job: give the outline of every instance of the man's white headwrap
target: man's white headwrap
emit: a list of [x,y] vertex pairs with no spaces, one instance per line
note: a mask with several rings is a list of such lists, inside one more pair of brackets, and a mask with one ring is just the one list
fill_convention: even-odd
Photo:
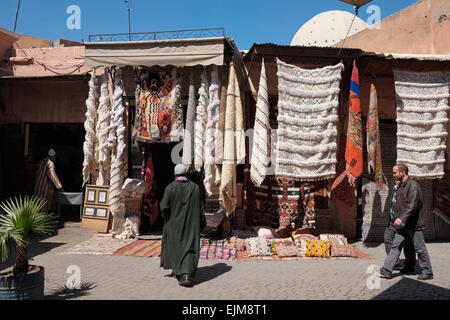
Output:
[[187,170],[186,171],[186,166],[185,166],[182,164],[177,164],[175,167],[174,171],[175,175],[181,175],[185,174]]
[[55,156],[56,154],[55,150],[52,148],[50,150],[49,148],[48,155],[49,156]]

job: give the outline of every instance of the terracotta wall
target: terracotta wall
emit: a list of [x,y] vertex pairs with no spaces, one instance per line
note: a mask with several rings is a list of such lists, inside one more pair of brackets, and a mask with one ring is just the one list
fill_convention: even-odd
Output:
[[[379,25],[379,29],[373,28],[366,29],[351,37],[345,40],[344,47],[349,48],[359,48],[371,52],[398,53],[423,54],[450,54],[450,41],[448,41],[448,36],[450,32],[450,1],[446,0],[422,0],[400,11],[389,17],[382,20]],[[333,46],[338,47],[342,47],[342,41]]]

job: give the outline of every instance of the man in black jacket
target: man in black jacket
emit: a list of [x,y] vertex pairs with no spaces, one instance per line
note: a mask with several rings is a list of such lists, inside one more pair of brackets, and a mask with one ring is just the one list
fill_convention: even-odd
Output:
[[[433,279],[432,267],[427,249],[425,243],[423,230],[424,228],[424,217],[420,214],[422,207],[422,192],[419,184],[414,180],[408,176],[408,167],[403,164],[398,164],[393,167],[393,175],[400,184],[395,196],[395,207],[393,211],[394,225],[396,231],[392,246],[386,258],[383,268],[380,271],[382,277],[391,279],[394,266],[398,260],[402,247],[405,246],[405,266],[402,270],[406,274],[414,271],[417,252],[421,273],[418,277],[419,280],[424,280]],[[407,241],[411,241],[414,247],[404,245]]]

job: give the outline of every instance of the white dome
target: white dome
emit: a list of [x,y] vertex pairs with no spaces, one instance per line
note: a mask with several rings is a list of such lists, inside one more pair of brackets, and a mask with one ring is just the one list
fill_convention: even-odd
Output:
[[[291,46],[297,45],[304,46],[331,46],[344,39],[348,32],[348,37],[357,33],[369,26],[366,22],[349,12],[343,11],[329,11],[318,14],[307,22],[300,28],[292,39]],[[354,22],[349,32],[349,28],[354,18]]]

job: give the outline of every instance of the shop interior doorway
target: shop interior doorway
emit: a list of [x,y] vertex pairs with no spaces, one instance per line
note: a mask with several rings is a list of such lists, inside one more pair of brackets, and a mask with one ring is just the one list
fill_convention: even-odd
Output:
[[[56,151],[55,170],[57,175],[63,186],[65,192],[82,192],[82,175],[83,151],[83,145],[85,133],[84,127],[82,123],[68,124],[42,123],[29,123],[29,130],[27,146],[25,149],[25,167],[26,185],[27,193],[32,194],[36,172],[39,162],[46,157],[50,148],[52,148]],[[79,207],[63,206],[62,209],[61,219],[68,221],[79,221]]]

